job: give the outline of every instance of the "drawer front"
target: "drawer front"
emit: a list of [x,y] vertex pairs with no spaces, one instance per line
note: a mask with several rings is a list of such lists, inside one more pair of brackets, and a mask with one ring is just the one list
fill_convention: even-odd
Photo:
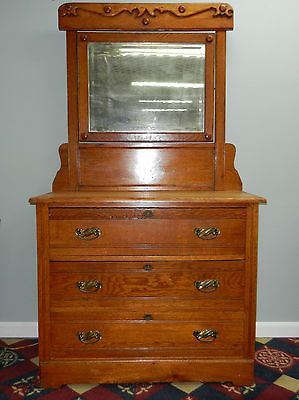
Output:
[[50,247],[96,248],[103,248],[112,247],[116,248],[129,247],[187,247],[212,249],[217,248],[237,248],[244,252],[245,240],[246,210],[242,208],[176,209],[88,209],[77,208],[73,209],[50,209]]
[[191,320],[208,319],[217,314],[219,319],[226,319],[232,311],[239,312],[238,316],[243,315],[245,283],[244,262],[234,261],[187,262],[183,261],[172,262],[162,261],[158,262],[154,261],[150,263],[136,262],[51,262],[50,267],[50,304],[52,318],[61,320],[66,319],[74,320],[91,318],[105,320],[142,320],[149,316],[154,320]]
[[[163,270],[163,262],[159,267],[154,264],[143,264],[148,268],[153,267],[153,271],[147,271],[143,269],[130,271],[117,270],[117,266],[110,271],[101,271],[101,263],[93,263],[96,265],[84,267],[84,263],[80,263],[82,267],[81,271],[71,272],[71,267],[69,272],[56,272],[51,271],[50,278],[50,289],[52,297],[62,303],[71,300],[85,303],[98,302],[105,297],[183,297],[199,299],[213,298],[240,298],[244,290],[244,263],[240,262],[223,263],[219,262],[203,263],[194,263],[198,266],[197,270],[192,269],[188,272],[188,263],[178,263],[173,270]],[[76,268],[78,263],[69,263]]]
[[211,298],[211,296],[201,297],[197,299],[183,298],[140,297],[120,298],[114,297],[88,298],[80,300],[66,299],[61,300],[57,297],[51,295],[50,316],[51,320],[60,321],[79,321],[95,320],[106,321],[146,321],[150,320],[155,321],[194,321],[215,319],[220,320],[243,319],[245,314],[244,307],[244,298]]
[[174,322],[158,322],[150,321],[117,323],[93,321],[77,323],[69,321],[51,323],[51,343],[52,355],[56,353],[60,357],[66,356],[91,358],[105,356],[114,352],[136,350],[147,350],[151,352],[155,349],[161,351],[170,349],[174,355],[179,349],[193,352],[194,356],[199,355],[209,357],[221,354],[223,350],[230,350],[233,355],[242,355],[242,351],[244,332],[244,326],[242,320],[226,322],[210,321],[186,322],[182,323]]

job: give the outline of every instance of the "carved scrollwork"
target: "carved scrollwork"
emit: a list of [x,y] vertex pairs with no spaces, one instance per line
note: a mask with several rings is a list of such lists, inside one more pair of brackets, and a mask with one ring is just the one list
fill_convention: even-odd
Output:
[[61,6],[59,10],[59,16],[64,17],[69,17],[78,16],[78,13],[79,7],[75,6],[71,4],[66,4],[62,6]]
[[136,18],[144,17],[141,21],[144,25],[148,25],[152,18],[156,18],[161,15],[167,13],[179,18],[188,18],[196,15],[213,11],[212,17],[218,17],[220,16],[230,18],[233,16],[233,9],[227,4],[215,4],[204,7],[200,7],[196,9],[192,8],[189,11],[187,6],[178,4],[178,5],[162,6],[158,6],[154,4],[150,4],[146,6],[127,4],[123,6],[119,5],[109,4],[104,5],[101,9],[97,10],[89,8],[84,8],[80,3],[80,7],[70,4],[66,4],[60,7],[59,12],[60,17],[77,17],[81,11],[85,13],[97,15],[103,17],[109,17],[107,18],[116,17],[123,13],[127,13]]
[[232,7],[227,4],[221,4],[215,7],[215,6],[212,7],[215,11],[214,17],[221,16],[225,16],[229,18],[233,16],[233,11]]

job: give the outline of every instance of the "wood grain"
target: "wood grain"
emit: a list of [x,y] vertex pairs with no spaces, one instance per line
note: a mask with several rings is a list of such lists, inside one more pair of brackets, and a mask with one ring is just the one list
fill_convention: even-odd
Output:
[[[196,360],[183,358],[174,360],[166,359],[141,359],[129,359],[90,361],[58,361],[44,362],[40,364],[41,380],[41,385],[45,388],[45,383],[50,387],[58,386],[69,382],[69,376],[72,376],[72,383],[82,383],[82,376],[85,375],[85,383],[92,383],[96,382],[101,383],[138,382],[184,382],[191,381],[196,382],[200,381],[217,382],[232,382],[238,386],[242,384],[251,385],[254,383],[254,379],[253,370],[254,364],[253,360],[234,357],[227,359],[198,359]],[[83,373],[88,370],[88,374]]]
[[[142,297],[146,294],[147,297],[161,297],[165,298],[172,297],[203,299],[209,298],[211,301],[220,297],[228,297],[237,298],[241,296],[244,289],[244,276],[242,271],[229,271],[225,270],[219,271],[200,270],[197,272],[154,272],[146,274],[142,273],[125,272],[113,271],[112,273],[83,271],[80,273],[53,273],[50,277],[50,284],[51,296],[59,298],[63,307],[64,300],[77,300],[81,307],[87,302],[98,301],[104,297]],[[220,287],[209,293],[202,292],[197,289],[194,284],[195,281],[201,281],[213,278],[219,282]],[[102,287],[97,292],[91,293],[84,293],[79,290],[77,286],[77,282],[95,281],[94,280],[98,281]],[[121,299],[117,308],[122,308]]]
[[[228,247],[245,249],[245,222],[240,219],[215,219],[213,218],[201,219],[190,218],[180,219],[179,223],[170,219],[159,219],[121,220],[108,220],[102,219],[80,220],[80,214],[75,220],[51,220],[49,224],[50,242],[50,247],[68,247],[81,248],[122,247],[140,246],[174,247],[178,245],[186,247],[207,248],[211,249],[216,248]],[[212,227],[220,230],[220,234],[212,240],[204,240],[197,237],[194,233],[195,228],[209,228]],[[99,237],[93,240],[82,240],[75,233],[77,229],[88,229],[94,227],[99,228],[102,233]]]
[[142,30],[144,31],[149,30],[166,29],[179,31],[180,30],[228,30],[233,28],[233,10],[231,6],[225,3],[206,3],[194,4],[188,3],[183,5],[177,4],[151,4],[147,3],[125,4],[105,3],[100,4],[90,3],[70,3],[62,5],[59,9],[59,30]]
[[39,356],[41,360],[48,359],[49,357],[49,349],[48,345],[49,341],[49,326],[50,318],[49,314],[50,308],[49,283],[50,285],[49,274],[49,254],[48,256],[49,247],[48,240],[49,242],[48,219],[48,208],[45,204],[37,206],[36,210],[37,232],[37,250],[38,272],[38,316],[39,320],[38,329],[38,333],[40,341],[39,348]]
[[[95,219],[120,220],[141,220],[148,219],[152,220],[161,219],[174,220],[200,218],[217,220],[218,219],[241,219],[245,220],[247,213],[247,209],[244,207],[224,207],[204,208],[158,208],[154,207],[140,208],[96,208],[78,207],[74,208],[56,207],[51,207],[49,210],[49,220],[72,220],[76,219],[85,220]],[[150,217],[146,217],[145,212],[150,212]]]
[[141,187],[148,186],[152,186],[156,188],[170,186],[179,188],[190,187],[197,190],[202,189],[211,190],[213,187],[214,176],[213,171],[209,166],[213,163],[214,152],[213,147],[205,148],[186,146],[181,146],[146,148],[140,148],[130,147],[126,148],[116,147],[95,147],[83,146],[80,151],[81,156],[80,167],[81,172],[80,183],[82,190],[86,187],[112,187],[125,188],[132,185]]
[[[242,182],[234,166],[235,146],[225,143],[226,46],[226,31],[233,28],[233,9],[227,3],[174,4],[144,3],[68,3],[59,7],[59,29],[67,31],[68,143],[59,147],[61,166],[53,182],[53,193],[30,198],[30,202],[37,205],[39,308],[39,353],[41,384],[45,387],[74,383],[101,383],[173,381],[232,381],[236,385],[252,385],[253,379],[256,293],[257,237],[258,205],[266,202],[264,198],[242,192]],[[88,75],[87,44],[96,41],[153,41],[158,42],[204,43],[206,48],[205,81],[205,132],[199,134],[187,133],[102,133],[88,134]],[[98,239],[87,241],[79,239],[75,234],[76,228],[98,227],[102,231]],[[221,233],[212,240],[201,240],[193,233],[196,227],[217,227]],[[192,332],[201,329],[216,329],[219,336],[211,343],[200,343]],[[78,331],[99,330],[103,338],[94,344],[83,344],[78,337]],[[196,280],[216,279],[221,285],[213,291],[204,294],[195,287]],[[101,287],[94,293],[82,293],[76,282],[98,280]]]
[[[224,348],[233,348],[238,349],[238,355],[242,356],[243,338],[243,322],[233,320],[228,322],[211,320],[207,321],[182,322],[134,321],[117,322],[105,321],[88,321],[74,322],[70,321],[60,322],[56,321],[52,322],[50,330],[51,336],[51,348],[54,350],[60,348],[60,358],[69,357],[73,358],[82,357],[92,359],[100,356],[99,349],[116,349],[161,348],[170,348],[175,353],[174,348],[180,348],[180,347],[197,349],[204,352],[209,357],[217,355],[217,351]],[[218,335],[214,341],[207,343],[200,342],[194,337],[193,332],[201,329],[217,329]],[[78,338],[78,332],[87,332],[91,330],[99,331],[103,338],[91,346],[81,342]]]
[[77,38],[75,32],[67,32],[67,83],[68,105],[68,178],[68,190],[77,190],[79,185],[79,162],[78,139],[78,116],[77,93]]
[[[246,316],[244,309],[244,297],[235,298],[225,297],[212,299],[210,295],[204,296],[197,296],[201,299],[189,298],[171,298],[135,297],[131,298],[117,297],[101,297],[99,298],[88,296],[88,299],[78,301],[71,298],[64,297],[61,302],[58,298],[51,295],[51,307],[50,312],[51,320],[68,321],[104,320],[107,321],[129,321],[144,320],[146,315],[151,315],[155,321],[210,321],[212,315],[215,320],[244,320]],[[88,313],[85,312],[88,306]]]
[[224,190],[225,153],[225,122],[226,88],[226,31],[222,31],[216,33],[216,63],[215,86],[215,162],[215,190]]
[[[214,145],[174,145],[156,146],[152,144],[147,147],[136,147],[127,145],[122,147],[115,145],[96,146],[90,145],[80,145],[79,150],[80,165],[85,169],[81,179],[80,191],[119,190],[203,190],[214,190]],[[240,177],[234,167],[235,147],[230,144],[225,144],[225,172],[224,179],[226,191],[232,190],[240,191],[242,187]],[[59,152],[61,161],[61,167],[56,176],[53,183],[53,191],[56,192],[69,190],[67,153],[68,145],[64,144],[60,146]],[[146,158],[152,162],[139,165]],[[140,171],[136,170],[138,166],[142,167]]]
[[124,260],[135,258],[136,259],[140,259],[141,255],[144,260],[161,259],[169,259],[174,258],[178,259],[207,260],[243,260],[245,255],[243,247],[223,247],[207,247],[191,246],[163,245],[146,246],[146,245],[133,245],[125,247],[99,247],[92,247],[88,246],[76,248],[72,247],[51,247],[49,250],[49,258],[53,261],[80,261],[84,260],[91,261],[99,261],[102,259],[108,259],[120,257]]
[[30,204],[37,204],[41,203],[56,207],[94,207],[98,208],[107,207],[165,207],[173,208],[180,207],[189,208],[187,207],[195,208],[204,207],[211,208],[211,213],[214,207],[235,207],[246,206],[251,203],[260,204],[266,203],[266,199],[262,197],[239,191],[175,191],[170,191],[110,191],[88,192],[79,191],[61,192],[54,192],[30,198]]

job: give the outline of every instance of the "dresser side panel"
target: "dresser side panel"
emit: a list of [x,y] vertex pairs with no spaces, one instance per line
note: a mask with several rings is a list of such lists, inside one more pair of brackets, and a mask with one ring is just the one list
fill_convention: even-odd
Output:
[[48,213],[48,205],[41,204],[36,207],[37,229],[38,277],[38,314],[39,346],[39,354],[40,360],[45,360],[49,359],[49,352],[50,350],[49,345],[50,341],[49,334],[50,330],[49,328],[50,322],[49,318],[50,310],[49,286],[50,282],[49,271],[49,244]]

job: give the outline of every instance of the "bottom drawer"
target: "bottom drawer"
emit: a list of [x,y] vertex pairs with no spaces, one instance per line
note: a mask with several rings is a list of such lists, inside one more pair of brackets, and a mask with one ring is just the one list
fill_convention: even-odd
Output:
[[130,321],[118,323],[113,322],[93,321],[80,323],[70,322],[61,322],[53,323],[51,329],[51,358],[57,359],[70,358],[85,358],[90,359],[102,357],[122,357],[146,355],[154,357],[155,355],[168,357],[181,355],[183,357],[189,355],[196,357],[209,357],[225,355],[238,356],[243,354],[244,327],[242,320],[235,320],[230,322],[208,321],[182,322]]

